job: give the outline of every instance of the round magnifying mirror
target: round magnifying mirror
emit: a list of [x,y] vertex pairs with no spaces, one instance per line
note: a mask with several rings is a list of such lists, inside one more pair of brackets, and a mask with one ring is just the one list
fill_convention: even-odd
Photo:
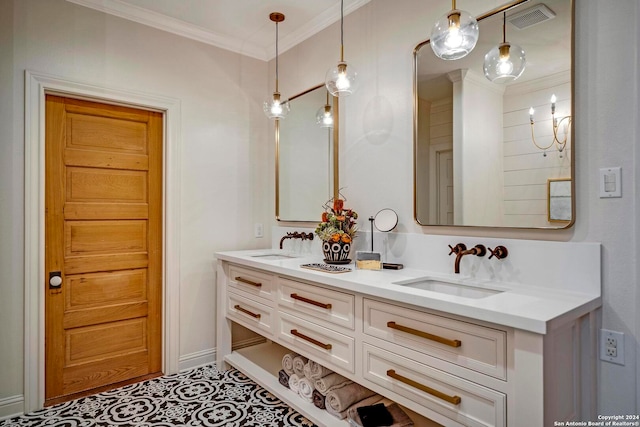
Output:
[[398,217],[395,211],[389,208],[386,208],[381,210],[375,215],[374,224],[377,229],[382,232],[388,232],[394,229],[398,222]]

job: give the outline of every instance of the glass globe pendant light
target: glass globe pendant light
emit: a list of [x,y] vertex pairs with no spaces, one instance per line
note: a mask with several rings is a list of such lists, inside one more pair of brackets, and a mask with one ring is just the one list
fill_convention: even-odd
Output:
[[334,67],[329,70],[326,75],[325,82],[328,91],[334,96],[340,97],[349,95],[356,91],[358,86],[358,73],[352,65],[348,65],[344,60],[344,0],[341,0],[341,35],[340,58],[340,62]]
[[520,46],[506,42],[506,12],[503,15],[503,42],[493,48],[485,55],[483,67],[484,73],[487,79],[494,83],[506,83],[517,79],[524,71],[526,64],[525,52]]
[[329,103],[329,94],[327,91],[326,98],[327,96],[326,104],[317,111],[316,116],[316,124],[323,128],[333,128],[334,122],[332,109]]
[[471,52],[477,43],[479,35],[479,28],[477,20],[467,12],[456,9],[456,0],[452,0],[452,10],[440,18],[433,26],[430,39],[430,44],[435,54],[440,58],[446,60],[454,60],[462,58]]
[[269,15],[270,20],[276,23],[276,71],[275,90],[271,99],[264,102],[263,107],[264,112],[269,119],[285,119],[290,110],[289,104],[288,100],[281,100],[281,95],[278,90],[278,23],[284,21],[285,17],[284,14],[278,12],[274,12]]

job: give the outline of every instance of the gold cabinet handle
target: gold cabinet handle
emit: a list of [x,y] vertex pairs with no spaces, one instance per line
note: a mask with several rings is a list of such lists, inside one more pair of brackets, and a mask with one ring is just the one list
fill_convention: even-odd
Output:
[[461,399],[458,395],[451,396],[439,391],[419,383],[413,380],[398,374],[393,369],[389,369],[386,373],[389,377],[404,383],[410,386],[425,392],[455,405],[460,404]]
[[244,308],[237,304],[233,308],[248,315],[256,319],[260,319],[261,318],[261,314],[254,313]]
[[235,278],[236,281],[251,285],[257,287],[261,287],[262,285],[262,283],[253,281],[248,279],[246,279],[240,276],[236,277]]
[[297,329],[293,329],[289,331],[293,335],[309,342],[313,344],[326,350],[330,350],[332,347],[332,345],[323,343],[313,338],[307,336],[297,331]]
[[459,340],[453,340],[445,338],[422,331],[405,326],[399,325],[394,321],[387,322],[387,327],[414,335],[453,347],[460,347],[463,343]]
[[293,293],[289,296],[293,299],[297,300],[316,306],[323,308],[328,310],[332,308],[332,305],[329,303],[323,303],[309,299],[305,297],[300,296],[295,293]]

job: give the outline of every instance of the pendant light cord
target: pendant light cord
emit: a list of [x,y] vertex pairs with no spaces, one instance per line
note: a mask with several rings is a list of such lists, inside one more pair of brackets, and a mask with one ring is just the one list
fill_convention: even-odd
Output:
[[344,0],[341,0],[341,41],[340,58],[340,62],[344,62]]
[[278,22],[276,22],[276,70],[275,75],[276,73],[276,78],[275,91],[278,92],[278,37]]
[[506,12],[504,12],[503,15],[503,43],[506,43]]

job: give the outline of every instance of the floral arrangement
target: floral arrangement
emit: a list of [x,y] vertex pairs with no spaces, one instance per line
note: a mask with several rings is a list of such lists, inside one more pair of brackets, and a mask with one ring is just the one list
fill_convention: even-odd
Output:
[[354,211],[350,209],[344,209],[344,200],[336,197],[331,205],[331,200],[325,204],[325,212],[322,213],[322,222],[318,224],[315,230],[316,235],[323,241],[330,242],[334,242],[351,243],[357,231],[355,220],[358,218],[358,214]]

